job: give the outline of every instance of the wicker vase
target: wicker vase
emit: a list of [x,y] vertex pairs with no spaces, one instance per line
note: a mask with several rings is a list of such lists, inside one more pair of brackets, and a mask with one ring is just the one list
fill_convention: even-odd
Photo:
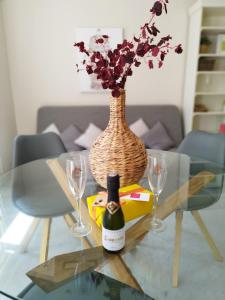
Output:
[[147,162],[147,157],[145,147],[141,140],[129,129],[125,119],[125,94],[124,90],[119,98],[110,97],[110,118],[108,126],[102,134],[95,141],[90,150],[90,157],[89,155],[91,170],[93,175],[96,180],[102,187],[106,187],[106,180],[108,172],[117,171],[121,177],[120,179],[121,187],[124,186],[136,183],[140,180],[144,173]]

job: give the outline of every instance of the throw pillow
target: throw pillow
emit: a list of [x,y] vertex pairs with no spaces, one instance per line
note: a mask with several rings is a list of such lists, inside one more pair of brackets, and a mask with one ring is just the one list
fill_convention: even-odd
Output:
[[149,131],[149,129],[145,122],[141,118],[139,119],[135,122],[133,123],[129,126],[132,131],[139,137],[143,136],[145,134]]
[[73,125],[71,125],[65,129],[61,134],[60,136],[68,152],[73,151],[79,151],[83,149],[83,148],[78,145],[74,143],[74,140],[78,138],[81,134],[81,132]]
[[90,149],[91,147],[91,146],[95,140],[102,132],[102,130],[97,127],[97,126],[92,123],[90,123],[88,127],[82,135],[76,139],[75,139],[74,143],[76,143],[78,145],[87,149]]
[[148,148],[164,150],[167,150],[173,147],[174,146],[174,142],[170,137],[167,132],[165,128],[162,124],[161,122],[157,122],[146,134],[142,136],[142,139],[145,144]]
[[47,128],[43,130],[42,133],[46,133],[53,132],[59,135],[60,133],[56,125],[54,124],[56,123],[51,123],[50,125],[46,127]]

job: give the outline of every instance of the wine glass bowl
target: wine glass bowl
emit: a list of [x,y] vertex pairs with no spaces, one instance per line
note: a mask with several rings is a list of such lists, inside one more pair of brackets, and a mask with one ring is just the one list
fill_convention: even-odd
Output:
[[71,229],[74,236],[80,237],[85,236],[89,234],[91,230],[91,227],[89,223],[83,222],[82,218],[81,207],[81,199],[84,193],[85,188],[87,180],[87,162],[85,157],[79,152],[77,153],[72,153],[70,157],[70,158],[67,159],[66,166],[66,172],[67,176],[68,186],[76,202],[77,210],[77,223],[72,226]]
[[165,158],[162,152],[151,152],[148,157],[148,181],[150,188],[154,195],[154,200],[153,205],[152,216],[151,225],[153,230],[158,231],[162,231],[166,228],[162,221],[156,217],[156,212],[160,195],[165,185],[167,176],[167,168]]

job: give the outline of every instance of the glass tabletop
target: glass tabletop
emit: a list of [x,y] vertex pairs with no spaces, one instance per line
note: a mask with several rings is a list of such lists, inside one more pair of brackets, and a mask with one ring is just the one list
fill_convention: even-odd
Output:
[[[222,233],[222,229],[225,225],[225,205],[223,184],[224,180],[224,168],[210,162],[171,152],[164,152],[168,171],[166,185],[160,197],[160,205],[156,214],[166,222],[166,231],[161,233],[152,233],[149,225],[150,216],[137,219],[126,224],[126,247],[121,256],[111,256],[104,253],[99,242],[99,229],[94,227],[91,235],[86,239],[79,239],[72,236],[64,220],[64,215],[72,215],[76,217],[73,206],[69,201],[51,169],[47,160],[37,160],[21,166],[0,177],[0,289],[10,294],[18,295],[30,282],[31,277],[36,284],[28,289],[27,293],[21,294],[24,299],[35,299],[28,297],[32,292],[34,288],[40,288],[41,299],[56,299],[56,291],[64,292],[70,300],[69,286],[80,285],[86,277],[101,278],[100,272],[107,276],[102,280],[118,287],[125,283],[155,299],[223,299],[225,295],[224,281],[225,275],[224,261],[217,262],[212,255],[207,243],[198,226],[200,221],[193,212],[198,212],[204,221],[221,255],[225,257],[225,239]],[[48,259],[55,258],[65,261],[68,257],[65,253],[70,253],[68,267],[64,280],[59,281],[59,285],[54,286],[47,280],[44,285],[53,287],[53,291],[43,291],[35,280],[39,269],[34,269],[39,263],[40,247],[43,236],[43,221],[52,218]],[[185,212],[182,227],[182,245],[180,259],[179,288],[172,288],[172,270],[175,245],[175,216],[175,212]],[[102,190],[96,183],[89,170],[87,184],[83,201],[84,205],[87,196],[93,195]],[[54,268],[57,279],[62,272],[62,266],[54,259],[53,267],[49,267],[53,261],[44,264],[44,278]],[[56,159],[59,166],[65,171],[65,162],[70,154],[65,154]],[[149,189],[146,173],[145,174],[139,184]],[[117,294],[117,298],[106,297],[101,299],[120,299]],[[25,274],[33,269],[30,277]],[[132,289],[126,295],[134,293]]]

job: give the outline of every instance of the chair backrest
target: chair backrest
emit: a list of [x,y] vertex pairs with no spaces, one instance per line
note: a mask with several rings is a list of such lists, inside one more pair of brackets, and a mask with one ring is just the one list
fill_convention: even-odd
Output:
[[46,134],[24,135],[20,135],[15,138],[13,148],[13,168],[26,163],[39,159],[57,156],[63,153],[67,152],[60,138],[57,134],[53,133],[44,133]]
[[225,164],[225,136],[224,134],[210,133],[202,131],[191,131],[185,138],[178,147],[177,152],[186,154],[192,157],[204,159],[224,166]]

